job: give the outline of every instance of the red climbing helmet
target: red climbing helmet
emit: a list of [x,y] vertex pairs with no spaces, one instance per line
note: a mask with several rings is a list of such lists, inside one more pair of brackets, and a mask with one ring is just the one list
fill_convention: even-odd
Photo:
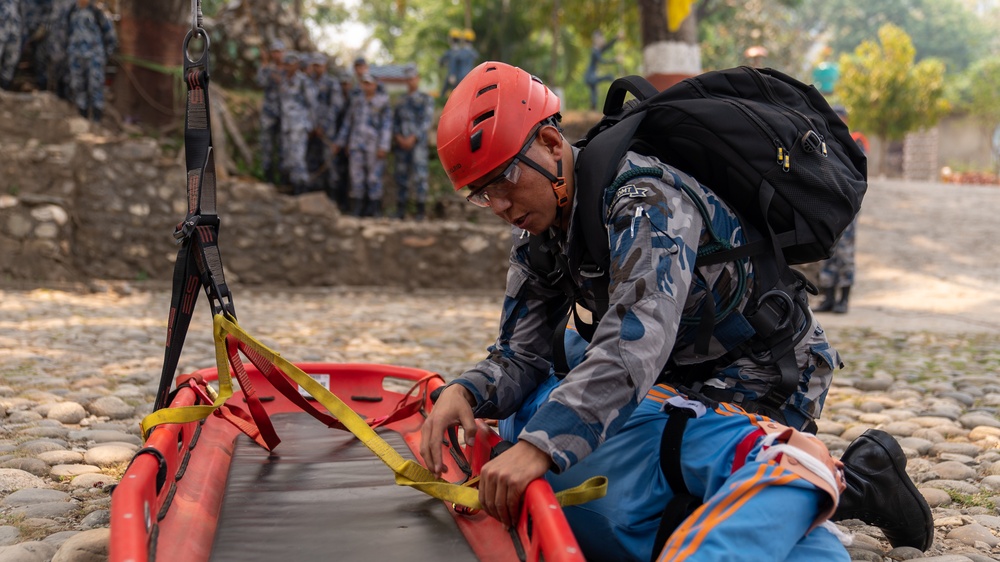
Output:
[[445,105],[438,125],[437,148],[440,161],[456,190],[463,188],[517,155],[535,126],[558,113],[560,108],[560,99],[538,79],[521,69],[501,62],[487,61],[474,68],[454,89]]

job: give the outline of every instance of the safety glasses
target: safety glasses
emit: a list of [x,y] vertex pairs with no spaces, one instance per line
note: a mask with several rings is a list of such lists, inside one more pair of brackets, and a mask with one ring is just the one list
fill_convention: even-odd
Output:
[[519,157],[515,157],[507,167],[499,174],[484,185],[471,193],[467,196],[467,200],[476,206],[485,208],[491,206],[491,200],[496,197],[505,198],[509,192],[516,184],[520,178],[521,171],[518,165],[520,154]]
[[521,175],[521,170],[518,164],[523,162],[538,170],[543,170],[540,166],[525,155],[534,142],[540,128],[548,122],[546,121],[535,126],[527,137],[521,149],[506,168],[502,172],[482,186],[474,190],[466,199],[471,203],[480,207],[491,207],[491,198],[505,198],[511,188],[515,186]]

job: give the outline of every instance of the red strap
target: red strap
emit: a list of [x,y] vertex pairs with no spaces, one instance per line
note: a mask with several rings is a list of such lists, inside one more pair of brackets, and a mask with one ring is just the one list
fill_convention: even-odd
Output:
[[734,473],[745,465],[746,459],[756,444],[757,440],[764,436],[765,432],[758,428],[745,436],[736,448],[735,455],[731,472]]
[[[228,334],[226,341],[228,356],[231,365],[242,390],[252,419],[248,422],[256,422],[256,426],[265,444],[265,448],[270,451],[280,443],[280,439],[277,435],[266,411],[259,399],[239,356],[239,341],[234,337]],[[240,424],[236,425],[246,433],[246,431]]]
[[303,397],[296,387],[292,385],[288,377],[270,361],[240,341],[237,346],[251,362],[267,379],[270,384],[279,392],[304,411],[331,428],[346,429],[344,425],[335,418],[327,413],[321,411]]
[[[385,416],[369,421],[369,424],[373,429],[413,415],[421,411],[427,398],[427,388],[430,380],[436,378],[443,380],[441,376],[437,374],[432,374],[424,377],[415,383],[400,400],[392,412]],[[414,391],[419,388],[419,393],[414,396]]]

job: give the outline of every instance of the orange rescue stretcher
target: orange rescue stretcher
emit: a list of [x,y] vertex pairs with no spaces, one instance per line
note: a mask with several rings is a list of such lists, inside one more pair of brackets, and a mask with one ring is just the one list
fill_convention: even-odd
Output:
[[[527,487],[519,523],[511,530],[474,507],[432,497],[450,497],[434,487],[469,492],[460,502],[476,505],[474,484],[480,469],[495,452],[501,438],[481,420],[474,447],[464,446],[455,436],[446,444],[447,475],[466,480],[453,483],[433,482],[408,470],[419,467],[420,427],[433,405],[432,395],[445,384],[439,375],[415,368],[370,364],[286,363],[279,355],[263,357],[230,335],[225,338],[229,364],[220,381],[219,366],[179,377],[169,408],[158,411],[163,417],[198,405],[212,412],[206,418],[180,423],[156,424],[112,495],[110,562],[176,561],[371,560],[402,558],[411,560],[574,561],[584,560],[559,504],[580,503],[604,492],[571,492],[558,498],[543,478]],[[352,415],[340,409],[342,420],[328,414],[308,394],[326,395],[326,389],[378,436],[374,444],[347,419]],[[212,383],[225,390],[231,365],[241,388],[222,401]],[[236,351],[244,352],[257,366],[243,366]],[[395,454],[405,460],[403,470],[387,459]],[[216,328],[221,322],[236,331],[240,328],[216,317]],[[403,473],[423,482],[403,482]],[[287,438],[278,447],[273,434]]]

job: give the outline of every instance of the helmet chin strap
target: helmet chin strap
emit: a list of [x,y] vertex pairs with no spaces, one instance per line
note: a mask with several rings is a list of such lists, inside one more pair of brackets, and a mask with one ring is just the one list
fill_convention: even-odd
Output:
[[550,181],[557,204],[557,218],[561,218],[563,209],[570,205],[570,199],[568,195],[566,182],[563,176],[563,163],[561,158],[556,161],[557,167],[556,175],[554,175],[546,169],[528,157],[523,155],[518,158],[523,162],[537,171]]

